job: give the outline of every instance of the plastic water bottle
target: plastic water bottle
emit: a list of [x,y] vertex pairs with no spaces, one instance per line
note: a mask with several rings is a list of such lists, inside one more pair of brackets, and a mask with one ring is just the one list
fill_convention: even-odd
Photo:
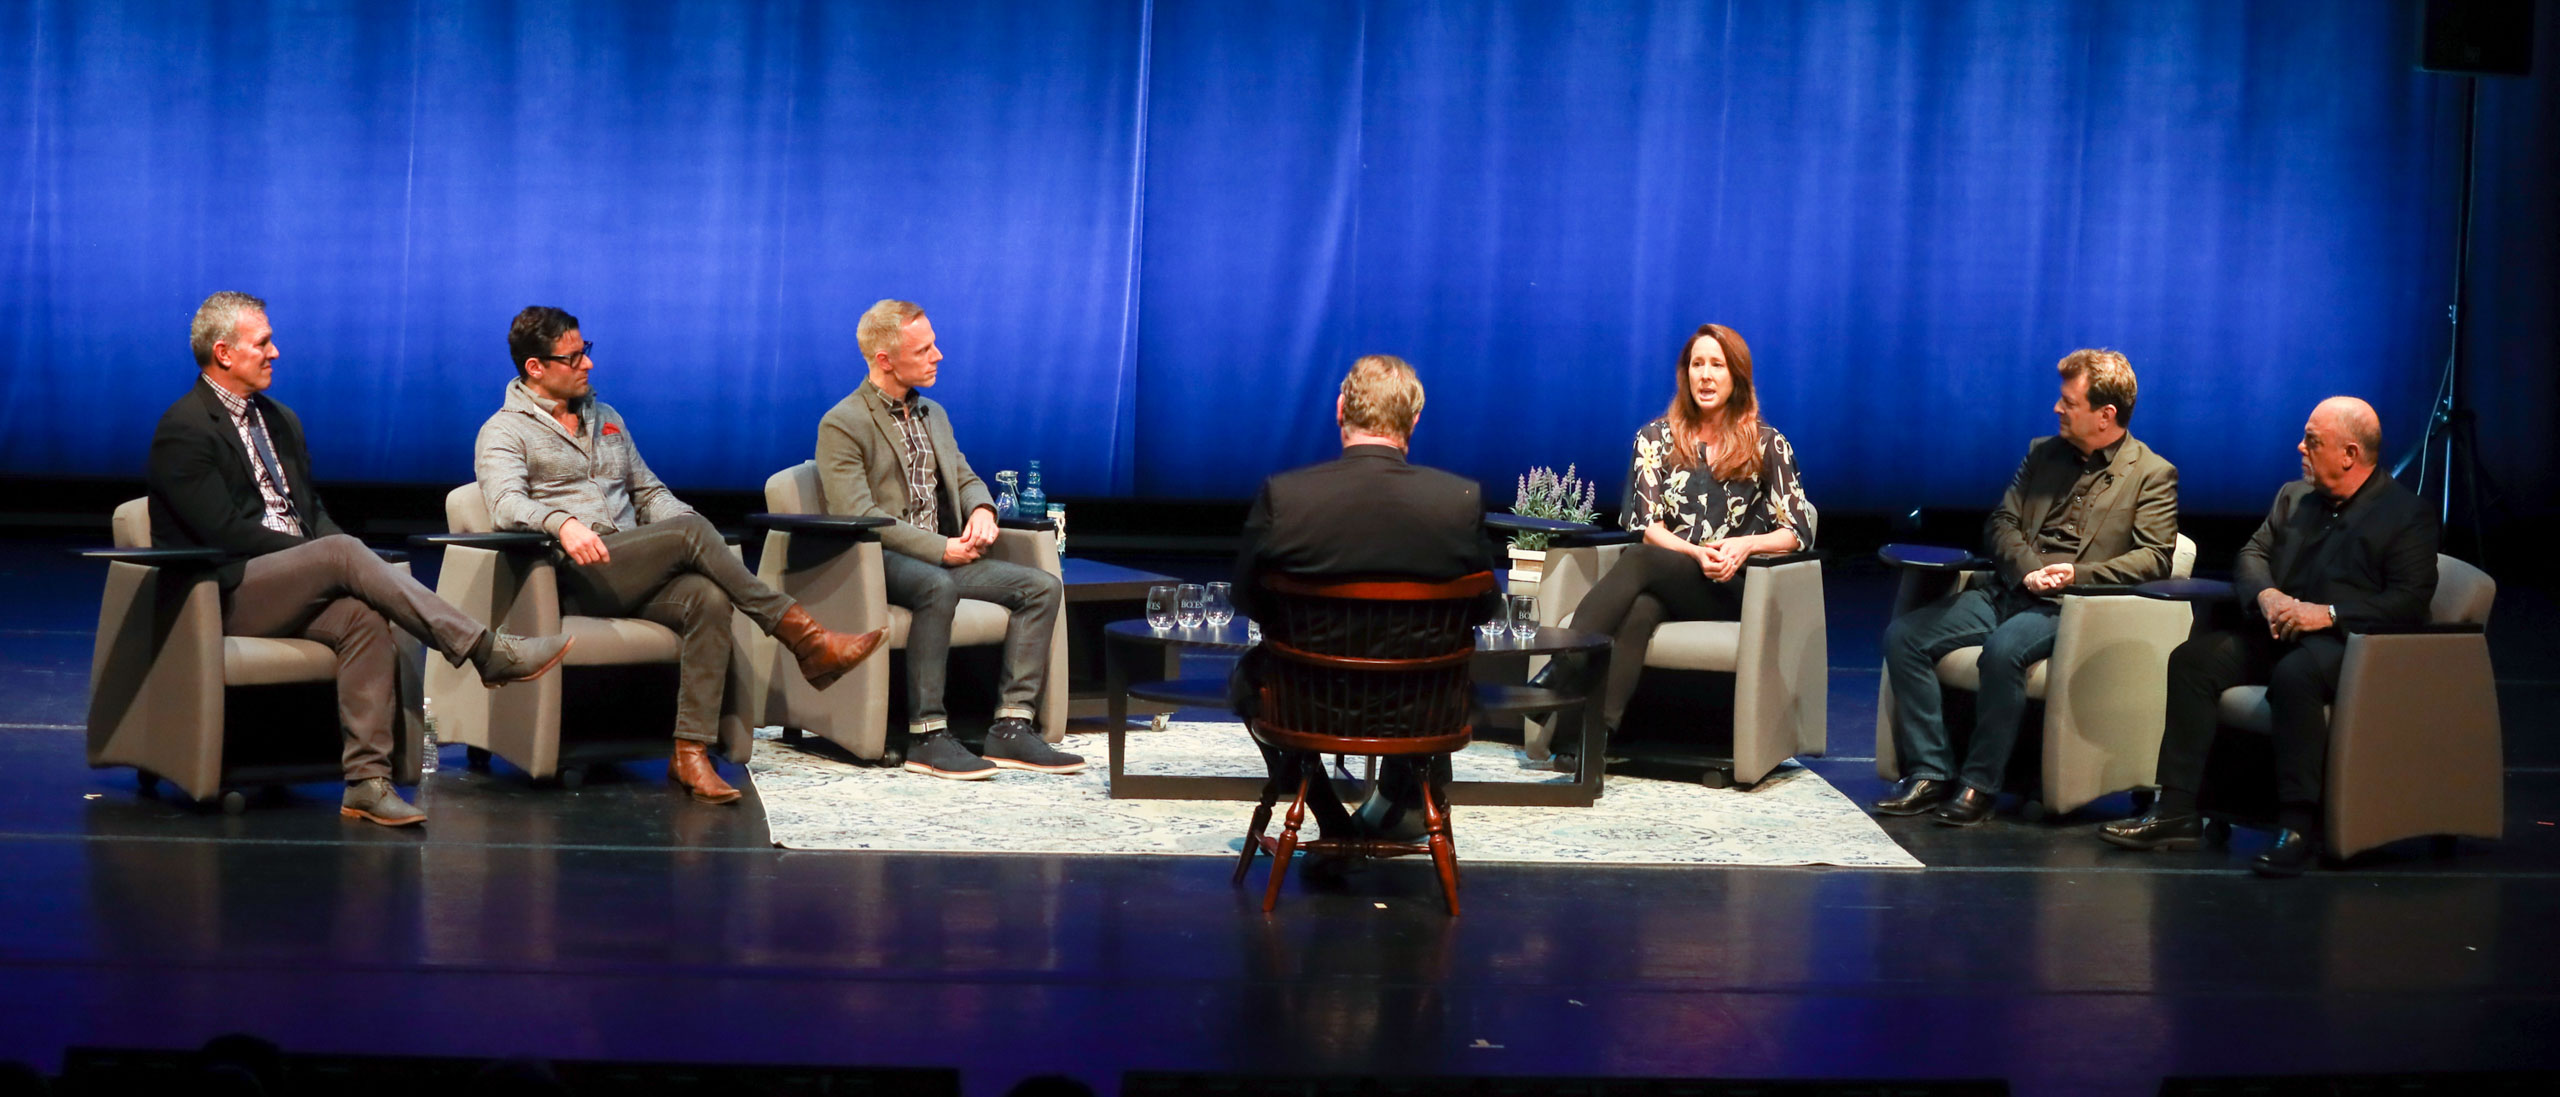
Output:
[[1047,513],[1048,502],[1042,483],[1042,476],[1039,460],[1029,461],[1023,488],[1018,498],[1017,511],[1025,517],[1044,517]]
[[437,771],[439,763],[439,747],[435,723],[430,703],[422,700],[422,711],[423,735],[420,758],[420,770],[422,778]]

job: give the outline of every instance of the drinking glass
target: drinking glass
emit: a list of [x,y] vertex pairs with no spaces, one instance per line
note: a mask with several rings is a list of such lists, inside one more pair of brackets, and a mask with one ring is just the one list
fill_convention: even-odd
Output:
[[1538,630],[1536,599],[1534,595],[1521,594],[1508,596],[1510,611],[1510,630],[1514,638],[1521,642],[1528,642]]
[[1012,470],[1001,470],[993,477],[1001,490],[994,496],[998,518],[1014,518],[1018,516],[1018,474]]
[[1234,613],[1231,595],[1232,584],[1228,582],[1211,582],[1206,586],[1205,618],[1212,628],[1223,628],[1232,620]]
[[1048,504],[1044,515],[1053,523],[1055,539],[1059,554],[1063,557],[1065,553],[1067,529],[1065,508],[1063,504]]
[[1248,619],[1247,623],[1248,641],[1250,645],[1257,645],[1263,641],[1262,629],[1258,621]]
[[1196,583],[1180,584],[1178,591],[1177,622],[1182,629],[1191,629],[1199,627],[1204,622],[1206,593],[1204,585]]
[[1489,647],[1498,646],[1508,630],[1508,613],[1506,607],[1496,611],[1493,617],[1477,625],[1480,646]]
[[1146,602],[1146,620],[1151,629],[1161,632],[1174,627],[1176,616],[1177,586],[1170,584],[1160,584],[1149,587]]

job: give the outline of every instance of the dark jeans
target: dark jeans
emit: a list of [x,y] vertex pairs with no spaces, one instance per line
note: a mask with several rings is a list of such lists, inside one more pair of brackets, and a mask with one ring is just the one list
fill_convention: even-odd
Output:
[[1953,650],[1981,645],[1975,726],[1960,775],[1963,784],[1986,793],[1997,793],[2018,737],[2026,704],[2025,681],[2031,665],[2050,656],[2058,624],[2058,604],[2014,597],[2007,606],[1990,592],[1976,587],[1906,613],[1889,624],[1884,641],[1885,667],[1894,691],[1893,734],[1903,776],[1947,781],[1955,773],[1952,743],[1944,721],[1942,687],[1935,670],[1938,661]]
[[944,729],[949,724],[945,698],[952,625],[958,602],[964,598],[993,603],[1008,610],[997,718],[1036,720],[1035,703],[1045,683],[1054,628],[1063,598],[1063,585],[1055,575],[1030,567],[985,558],[953,568],[890,551],[883,552],[886,601],[912,613],[906,643],[910,732],[921,734]]
[[595,566],[579,565],[561,556],[557,572],[565,613],[605,617],[636,617],[665,625],[679,637],[679,683],[674,735],[679,739],[714,743],[733,645],[729,624],[733,605],[769,634],[794,602],[754,578],[707,519],[690,514],[604,536],[609,559]]
[[1641,543],[1628,548],[1579,603],[1574,612],[1573,628],[1610,634],[1614,640],[1603,696],[1603,715],[1610,729],[1618,726],[1644,669],[1644,657],[1655,629],[1667,621],[1727,621],[1740,619],[1741,589],[1748,569],[1738,571],[1732,579],[1721,583],[1706,577],[1693,556]]
[[2294,643],[2269,637],[2261,622],[2239,630],[2210,632],[2192,638],[2174,650],[2168,665],[2165,725],[2157,769],[2163,813],[2191,812],[2219,726],[2217,715],[2220,695],[2226,688],[2265,683],[2272,716],[2281,825],[2304,831],[2315,829],[2324,782],[2328,734],[2327,706],[2334,698],[2346,646],[2336,629],[2306,636]]
[[223,629],[228,636],[312,639],[332,648],[336,656],[337,703],[345,741],[341,760],[348,781],[390,776],[398,653],[389,631],[395,626],[458,663],[468,656],[486,630],[475,619],[448,604],[353,537],[341,533],[252,559],[226,602]]

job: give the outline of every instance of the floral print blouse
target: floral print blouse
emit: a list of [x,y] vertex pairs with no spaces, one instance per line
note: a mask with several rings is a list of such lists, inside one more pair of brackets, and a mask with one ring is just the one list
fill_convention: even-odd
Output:
[[1803,548],[1812,548],[1814,538],[1814,510],[1803,489],[1791,446],[1783,435],[1765,423],[1758,426],[1763,468],[1757,481],[1731,482],[1712,479],[1704,457],[1687,469],[1670,468],[1668,458],[1673,441],[1667,416],[1650,422],[1636,436],[1621,521],[1626,529],[1639,532],[1659,520],[1675,535],[1696,545],[1727,537],[1764,534],[1783,528],[1794,530]]

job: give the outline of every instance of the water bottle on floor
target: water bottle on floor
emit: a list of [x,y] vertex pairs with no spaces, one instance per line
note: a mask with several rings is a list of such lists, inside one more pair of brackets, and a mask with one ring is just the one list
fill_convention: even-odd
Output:
[[420,758],[421,779],[436,772],[439,764],[439,747],[435,723],[430,702],[422,701],[422,722],[424,727]]

